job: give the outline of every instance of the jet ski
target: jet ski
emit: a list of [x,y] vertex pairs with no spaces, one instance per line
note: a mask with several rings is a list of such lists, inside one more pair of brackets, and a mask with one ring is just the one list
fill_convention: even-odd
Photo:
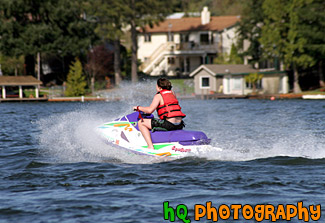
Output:
[[125,149],[133,153],[144,155],[159,157],[163,157],[180,158],[188,156],[192,156],[202,151],[209,149],[211,140],[206,135],[206,134],[200,131],[181,130],[167,131],[157,131],[151,132],[152,141],[155,149],[148,149],[147,144],[138,127],[138,121],[142,118],[147,118],[151,119],[155,117],[151,114],[146,114],[142,112],[133,112],[133,113],[126,115],[111,122],[105,123],[97,127],[97,131],[106,144],[117,146],[120,149]]

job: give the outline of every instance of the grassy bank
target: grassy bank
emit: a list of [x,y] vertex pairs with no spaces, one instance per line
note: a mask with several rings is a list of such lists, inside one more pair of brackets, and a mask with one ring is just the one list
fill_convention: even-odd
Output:
[[179,94],[182,95],[190,95],[194,93],[194,84],[193,79],[170,79],[170,80],[172,83],[174,92]]
[[[36,97],[35,93],[35,89],[25,89],[23,90],[24,96],[24,97],[29,98]],[[46,97],[48,96],[48,92],[46,91],[40,90],[39,95],[41,97],[45,96]]]
[[325,87],[317,89],[310,91],[304,91],[303,94],[314,95],[319,95],[317,94],[325,95]]

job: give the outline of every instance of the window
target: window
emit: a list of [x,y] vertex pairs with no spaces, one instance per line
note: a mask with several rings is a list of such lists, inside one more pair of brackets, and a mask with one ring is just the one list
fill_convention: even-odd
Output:
[[237,77],[235,78],[233,78],[233,90],[241,90],[242,86],[242,79]]
[[151,35],[149,32],[148,34],[144,34],[144,41],[147,42],[151,42]]
[[167,36],[167,41],[169,42],[173,42],[174,40],[174,34],[172,33],[168,33]]
[[183,42],[186,43],[184,42],[189,42],[189,34],[180,34],[180,40],[183,44]]
[[209,34],[207,33],[203,34],[200,34],[200,42],[201,44],[205,44],[205,45],[209,44]]
[[199,87],[204,88],[209,88],[210,86],[210,78],[208,77],[201,77],[201,86]]
[[175,58],[173,57],[168,57],[168,64],[175,64]]

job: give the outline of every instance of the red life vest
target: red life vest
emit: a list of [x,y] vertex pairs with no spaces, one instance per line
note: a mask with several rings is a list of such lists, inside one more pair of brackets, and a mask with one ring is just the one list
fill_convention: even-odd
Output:
[[160,119],[176,117],[186,117],[186,115],[182,112],[177,99],[171,90],[168,90],[164,89],[159,92],[158,93],[162,96],[164,103],[163,105],[159,105],[157,108],[157,112]]

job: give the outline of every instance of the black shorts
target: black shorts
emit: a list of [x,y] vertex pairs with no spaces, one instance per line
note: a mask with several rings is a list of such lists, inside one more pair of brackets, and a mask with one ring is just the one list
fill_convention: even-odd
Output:
[[160,119],[154,118],[151,120],[152,132],[157,131],[166,131],[179,130],[184,129],[182,128],[186,126],[182,120],[181,123],[177,125],[175,125],[172,123],[164,119]]

